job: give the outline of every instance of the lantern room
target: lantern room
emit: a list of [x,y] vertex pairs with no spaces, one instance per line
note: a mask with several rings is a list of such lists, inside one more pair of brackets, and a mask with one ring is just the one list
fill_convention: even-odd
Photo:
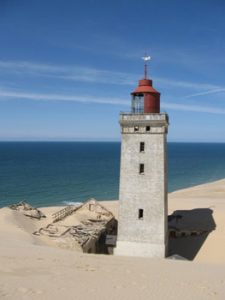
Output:
[[146,114],[153,113],[160,113],[160,93],[152,87],[152,80],[148,79],[147,76],[147,61],[151,58],[146,56],[142,58],[145,60],[144,71],[144,79],[139,80],[139,83],[137,88],[131,93],[132,99],[132,113],[148,113]]

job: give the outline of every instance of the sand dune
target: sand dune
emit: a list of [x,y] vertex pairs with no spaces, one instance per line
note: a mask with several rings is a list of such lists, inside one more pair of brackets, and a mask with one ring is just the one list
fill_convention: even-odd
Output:
[[[225,289],[225,179],[215,182],[179,191],[169,194],[169,211],[171,215],[175,211],[182,215],[182,219],[173,221],[181,228],[208,230],[205,236],[193,236],[170,240],[170,252],[188,256],[192,261],[163,260],[144,258],[123,257],[87,254],[51,247],[48,241],[32,235],[36,229],[49,223],[51,216],[58,208],[54,207],[41,209],[48,217],[40,221],[28,218],[15,211],[5,208],[0,209],[0,299],[113,299],[224,299]],[[118,201],[104,202],[110,210],[117,214]]]
[[[169,195],[169,211],[170,213],[175,210],[181,210],[186,211],[189,226],[196,226],[198,229],[200,225],[201,227],[210,229],[210,233],[199,243],[198,238],[192,238],[189,240],[185,239],[180,242],[181,246],[187,252],[193,250],[193,247],[197,247],[195,255],[193,258],[195,262],[206,262],[225,263],[225,228],[224,224],[225,216],[225,180],[221,180],[215,182],[197,186],[187,189],[174,192]],[[182,248],[180,253],[182,256]]]

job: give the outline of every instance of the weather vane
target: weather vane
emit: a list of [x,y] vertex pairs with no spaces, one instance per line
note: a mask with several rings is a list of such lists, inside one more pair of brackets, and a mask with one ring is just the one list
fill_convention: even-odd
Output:
[[144,79],[147,79],[147,66],[148,68],[147,62],[152,59],[150,58],[152,57],[148,56],[145,52],[145,55],[141,58],[145,61],[144,68]]

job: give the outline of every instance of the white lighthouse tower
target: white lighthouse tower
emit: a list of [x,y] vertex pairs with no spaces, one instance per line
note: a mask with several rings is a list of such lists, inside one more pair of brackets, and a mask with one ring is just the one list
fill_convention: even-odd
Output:
[[167,250],[167,243],[168,239],[167,232],[167,141],[168,115],[165,113],[160,113],[160,94],[152,86],[152,80],[148,79],[147,74],[147,61],[151,58],[148,56],[144,56],[145,64],[144,79],[141,79],[137,88],[131,94],[132,98],[131,113],[120,113],[120,121],[122,137],[121,154],[120,179],[119,206],[118,231],[117,244],[114,254],[119,255],[134,256],[165,257]]

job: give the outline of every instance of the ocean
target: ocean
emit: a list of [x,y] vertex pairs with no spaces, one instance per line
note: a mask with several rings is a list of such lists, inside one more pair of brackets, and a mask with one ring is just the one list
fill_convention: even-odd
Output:
[[[26,201],[32,205],[38,207],[44,206],[63,205],[75,202],[82,202],[92,197],[101,200],[107,200],[118,199],[120,152],[120,142],[0,142],[0,207],[21,201]],[[168,143],[168,171],[169,179],[168,186],[169,192],[188,187],[220,179],[225,178],[225,144],[197,143]]]

